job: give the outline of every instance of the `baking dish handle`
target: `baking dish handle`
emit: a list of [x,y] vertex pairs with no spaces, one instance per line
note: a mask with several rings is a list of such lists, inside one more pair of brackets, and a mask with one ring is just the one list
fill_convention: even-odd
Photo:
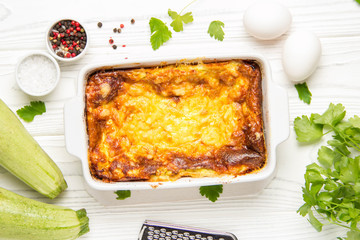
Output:
[[81,98],[77,97],[65,103],[64,108],[64,122],[65,138],[66,148],[69,153],[80,158],[81,160],[82,155],[86,152],[85,125],[83,117],[84,111],[83,104]]
[[271,93],[272,93],[271,100],[272,102],[270,111],[273,113],[277,113],[271,115],[273,119],[271,119],[273,134],[275,134],[275,138],[276,144],[278,144],[286,140],[289,136],[290,132],[289,115],[289,111],[288,98],[287,91],[283,88],[277,85],[273,85]]

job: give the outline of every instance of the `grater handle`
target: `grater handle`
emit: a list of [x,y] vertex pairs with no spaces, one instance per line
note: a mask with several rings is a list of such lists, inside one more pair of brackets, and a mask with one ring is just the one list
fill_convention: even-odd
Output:
[[146,220],[142,226],[139,235],[138,240],[172,240],[176,239],[191,240],[237,240],[236,236],[231,233],[218,231],[186,226],[183,226],[172,224],[160,222],[148,220]]

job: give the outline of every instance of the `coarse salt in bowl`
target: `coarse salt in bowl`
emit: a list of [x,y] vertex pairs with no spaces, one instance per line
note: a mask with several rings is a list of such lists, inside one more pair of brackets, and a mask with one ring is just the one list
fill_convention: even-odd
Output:
[[36,96],[43,96],[48,94],[55,89],[59,81],[60,77],[60,69],[58,64],[55,59],[46,53],[38,52],[33,52],[23,57],[18,63],[15,70],[17,84],[23,91],[29,95]]

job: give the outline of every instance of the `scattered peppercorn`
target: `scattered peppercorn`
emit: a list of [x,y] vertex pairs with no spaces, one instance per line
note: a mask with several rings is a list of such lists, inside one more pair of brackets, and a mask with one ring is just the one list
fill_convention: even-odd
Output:
[[114,28],[113,31],[115,34],[117,32],[117,28]]
[[83,27],[77,22],[73,20],[63,20],[54,24],[49,34],[49,40],[56,55],[60,57],[67,58],[73,58],[80,54],[86,46],[86,33]]
[[122,47],[126,47],[126,45],[122,45]]
[[135,19],[131,19],[131,24],[134,24],[135,23]]
[[114,50],[115,49],[117,48],[117,45],[114,45],[112,46]]
[[118,33],[121,33],[121,28],[118,28]]
[[124,28],[124,24],[120,24],[120,28]]
[[115,43],[114,42],[114,41],[111,37],[109,40],[110,45],[111,44]]
[[101,28],[103,24],[100,22],[99,21],[97,25],[100,29]]

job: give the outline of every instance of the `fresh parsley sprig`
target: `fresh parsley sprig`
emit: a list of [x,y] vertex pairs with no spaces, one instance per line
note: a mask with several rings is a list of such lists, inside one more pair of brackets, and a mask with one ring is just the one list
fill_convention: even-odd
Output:
[[298,84],[295,84],[295,87],[298,93],[299,99],[308,104],[312,103],[311,102],[312,93],[310,91],[308,87],[306,82]]
[[115,199],[120,200],[124,200],[130,197],[131,197],[131,191],[129,190],[118,190],[114,192],[117,196],[117,198]]
[[226,25],[222,22],[217,20],[218,21],[212,21],[209,26],[208,31],[209,35],[215,39],[219,41],[223,41],[225,34],[223,30],[223,29],[225,26]]
[[[161,46],[170,39],[172,38],[172,34],[165,23],[161,20],[157,18],[152,17],[149,22],[151,33],[150,41],[152,46],[153,50],[157,50]],[[170,25],[175,32],[179,32],[183,31],[183,26],[194,21],[193,17],[192,12],[189,12],[182,14],[185,9],[192,4],[198,0],[194,0],[188,4],[178,13],[168,8],[168,15],[171,17],[172,21]],[[223,41],[225,34],[223,30],[224,26],[225,26],[223,22],[216,20],[218,21],[212,21],[209,26],[208,31],[209,35],[215,39],[221,41]]]
[[169,9],[168,12],[168,14],[173,20],[170,25],[172,28],[173,26],[174,31],[177,32],[183,31],[183,23],[187,24],[188,23],[193,22],[193,19],[192,12],[185,13],[184,15],[181,15],[182,12],[178,13]]
[[199,190],[201,195],[207,197],[210,201],[214,202],[217,201],[217,200],[222,192],[223,192],[223,185],[213,185],[209,186],[201,186]]
[[151,33],[150,41],[153,49],[154,50],[158,49],[158,48],[166,42],[172,37],[172,33],[171,32],[166,25],[166,24],[159,19],[152,17],[149,22]]
[[16,112],[20,118],[22,118],[24,121],[29,122],[33,121],[34,117],[37,115],[41,115],[46,112],[46,110],[45,103],[41,101],[32,101],[31,100],[30,105],[25,106],[20,109],[19,108]]
[[296,211],[303,216],[308,216],[308,220],[317,231],[321,231],[324,225],[333,224],[349,229],[346,239],[351,240],[360,239],[360,230],[359,226],[360,216],[360,118],[356,115],[348,120],[344,120],[346,113],[344,106],[341,103],[336,105],[331,103],[328,108],[322,115],[318,114],[311,114],[310,118],[306,116],[297,117],[294,122],[294,128],[297,136],[297,140],[304,143],[311,143],[321,139],[325,134],[333,133],[332,139],[327,142],[327,146],[322,146],[318,151],[317,163],[313,163],[307,166],[305,174],[305,186],[302,188],[304,204]]

